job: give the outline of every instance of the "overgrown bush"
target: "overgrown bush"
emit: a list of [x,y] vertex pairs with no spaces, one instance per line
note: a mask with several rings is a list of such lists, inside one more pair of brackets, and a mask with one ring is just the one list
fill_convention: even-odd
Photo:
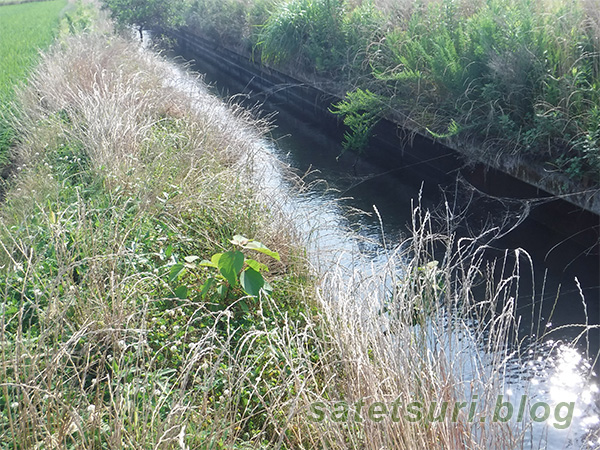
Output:
[[247,22],[247,16],[248,12],[246,3],[239,0],[194,0],[191,4],[189,15],[186,18],[186,24],[193,29],[201,29],[206,36],[220,42],[226,43],[233,46],[240,46],[246,49],[250,47],[248,42],[250,33],[250,28]]
[[293,0],[289,2],[282,2],[267,20],[261,30],[258,44],[260,48],[263,61],[279,64],[293,62],[301,66],[321,72],[332,72],[338,70],[344,65],[346,54],[346,41],[343,31],[343,20],[344,10],[342,2],[338,0]]

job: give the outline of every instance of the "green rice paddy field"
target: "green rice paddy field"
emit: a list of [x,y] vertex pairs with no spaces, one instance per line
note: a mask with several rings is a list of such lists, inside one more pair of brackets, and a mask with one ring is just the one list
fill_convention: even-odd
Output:
[[2,5],[8,0],[0,0],[0,171],[8,164],[8,149],[11,145],[13,133],[6,119],[14,93],[14,89],[17,84],[25,80],[28,72],[35,64],[40,50],[50,45],[56,34],[59,24],[61,12],[67,5],[67,0],[56,0],[6,5]]
[[58,28],[60,12],[65,8],[68,0],[57,0],[9,5],[1,5],[4,0],[0,0],[0,101],[5,107],[5,102],[12,98],[15,84],[25,79],[27,73],[33,66],[37,58],[39,50],[48,46],[52,41]]
[[7,5],[20,4],[22,3],[35,2],[50,1],[48,0],[0,0],[0,6]]

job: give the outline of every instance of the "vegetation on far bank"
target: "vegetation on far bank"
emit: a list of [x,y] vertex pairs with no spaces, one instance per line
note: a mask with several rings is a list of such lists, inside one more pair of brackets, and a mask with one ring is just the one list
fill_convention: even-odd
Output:
[[373,275],[335,271],[318,278],[311,270],[292,221],[280,210],[277,199],[258,195],[264,158],[259,137],[268,127],[234,104],[228,106],[209,94],[200,82],[173,83],[182,73],[157,55],[96,25],[96,31],[65,37],[46,53],[24,87],[19,88],[11,125],[17,134],[11,153],[15,166],[0,212],[0,448],[111,449],[398,448],[523,448],[530,439],[530,421],[519,425],[469,419],[469,411],[456,411],[451,420],[393,421],[310,421],[310,404],[365,400],[365,404],[418,401],[428,405],[479,395],[479,414],[492,418],[497,395],[502,392],[506,365],[515,362],[511,344],[519,319],[515,314],[521,259],[505,260],[499,276],[482,259],[485,238],[456,240],[451,234],[432,234],[430,213],[415,208],[411,235],[389,257],[387,269]]
[[373,113],[390,117],[412,130],[440,139],[447,139],[480,159],[492,161],[502,156],[540,163],[549,171],[563,173],[576,180],[595,185],[600,181],[600,10],[596,0],[576,0],[571,2],[511,0],[409,0],[397,2],[386,0],[192,0],[187,8],[179,8],[190,30],[252,53],[254,57],[289,72],[322,82],[347,99],[338,107],[349,125],[345,148],[359,151],[363,149],[374,124]]

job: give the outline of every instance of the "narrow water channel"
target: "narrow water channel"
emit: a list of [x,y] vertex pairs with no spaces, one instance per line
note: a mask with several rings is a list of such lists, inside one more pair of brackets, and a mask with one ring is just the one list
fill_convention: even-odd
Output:
[[[264,145],[282,162],[314,185],[302,195],[302,202],[312,203],[312,211],[322,211],[319,217],[309,217],[309,228],[327,230],[316,240],[321,249],[331,248],[344,249],[351,255],[360,254],[361,261],[375,260],[399,242],[407,232],[412,212],[412,205],[419,201],[422,206],[434,210],[447,202],[457,205],[454,211],[470,217],[462,226],[461,233],[480,230],[484,221],[488,226],[504,224],[505,233],[490,243],[488,257],[503,256],[507,249],[522,248],[532,257],[533,269],[529,271],[525,260],[521,273],[523,289],[519,290],[518,315],[521,311],[524,318],[537,318],[536,323],[524,321],[521,327],[522,336],[539,334],[558,329],[545,339],[549,354],[539,353],[524,366],[515,366],[506,373],[506,392],[519,392],[523,378],[528,381],[528,390],[534,389],[540,398],[551,397],[553,401],[578,401],[577,410],[570,430],[546,430],[540,440],[549,448],[600,448],[600,394],[594,368],[599,366],[597,358],[600,345],[600,327],[581,335],[581,327],[562,327],[569,324],[599,325],[600,319],[600,271],[597,250],[566,235],[559,233],[527,216],[527,203],[488,197],[461,181],[460,172],[448,173],[446,177],[432,179],[425,165],[383,167],[368,163],[368,159],[360,159],[357,164],[353,155],[340,156],[340,130],[329,130],[288,113],[285,106],[272,104],[259,92],[249,92],[243,84],[202,61],[202,55],[179,54],[186,61],[195,60],[192,69],[202,73],[215,92],[225,98],[239,94],[247,106],[262,101],[261,111],[266,114],[275,113],[273,130]],[[576,346],[560,344],[579,338]],[[275,189],[286,189],[283,182]],[[354,233],[353,239],[346,230]]]

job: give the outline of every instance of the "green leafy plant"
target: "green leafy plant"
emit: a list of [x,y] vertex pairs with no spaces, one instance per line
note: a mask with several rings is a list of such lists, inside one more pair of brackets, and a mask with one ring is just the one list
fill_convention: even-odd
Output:
[[[239,249],[232,250],[212,255],[211,259],[198,261],[201,258],[195,255],[186,256],[183,263],[177,263],[171,266],[169,275],[170,281],[175,281],[181,278],[187,269],[195,269],[200,266],[215,269],[214,274],[209,277],[200,288],[200,293],[204,298],[215,286],[218,298],[222,299],[226,298],[230,290],[239,286],[245,294],[254,297],[258,296],[262,290],[267,293],[272,293],[272,288],[261,274],[269,270],[266,265],[246,256],[240,249],[251,250],[270,256],[279,262],[281,256],[260,242],[236,234],[230,242]],[[183,285],[175,289],[175,294],[181,298],[187,298],[187,288]]]
[[344,136],[343,149],[354,151],[360,154],[366,149],[374,127],[379,121],[385,110],[384,98],[368,90],[363,90],[359,88],[352,92],[346,93],[346,99],[333,105],[333,113],[344,117],[344,123],[349,129]]

